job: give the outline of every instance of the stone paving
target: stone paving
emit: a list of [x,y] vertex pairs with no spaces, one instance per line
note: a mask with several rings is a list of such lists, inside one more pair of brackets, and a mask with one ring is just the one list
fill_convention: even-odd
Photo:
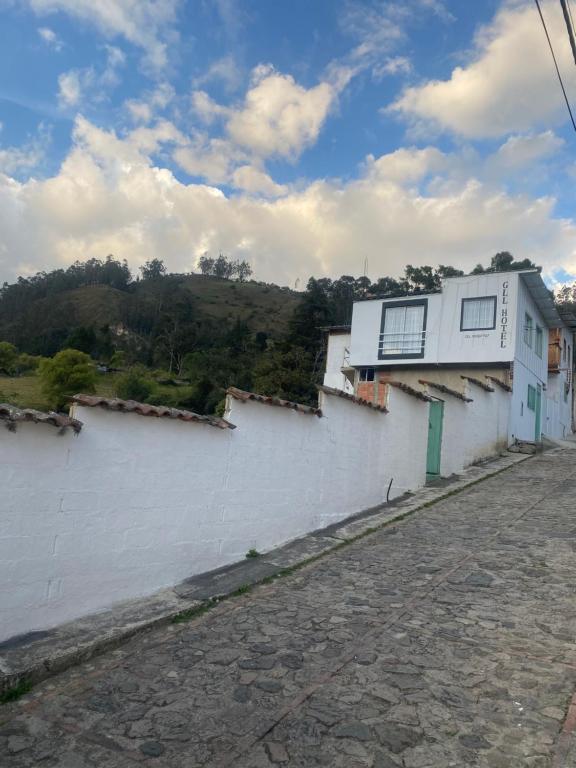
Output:
[[323,558],[291,576],[222,604],[188,623],[154,630],[91,662],[71,670],[43,684],[17,702],[0,708],[0,765],[4,768],[39,766],[69,768],[115,768],[141,763],[152,768],[319,766],[350,768],[439,768],[471,766],[498,768],[576,766],[576,745],[571,734],[576,722],[576,565],[576,463],[570,450],[557,450],[533,458]]

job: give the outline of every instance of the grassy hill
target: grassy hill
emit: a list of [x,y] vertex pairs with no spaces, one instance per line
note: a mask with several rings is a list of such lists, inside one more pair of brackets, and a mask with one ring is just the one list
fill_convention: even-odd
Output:
[[[122,360],[113,364],[125,368],[136,365],[148,369],[154,382],[155,397],[174,405],[190,401],[190,407],[211,407],[229,383],[251,384],[251,372],[263,352],[286,333],[290,319],[303,296],[289,289],[254,281],[243,282],[202,275],[167,274],[157,278],[127,282],[120,287],[98,283],[67,287],[58,273],[49,273],[45,279],[41,275],[37,282],[17,284],[0,293],[0,340],[14,344],[21,353],[50,357],[67,346],[89,353],[95,361]],[[38,377],[32,373],[18,376],[0,376],[0,399],[20,406],[45,409],[49,406],[41,390]],[[96,389],[98,395],[115,396],[117,377],[113,374],[100,374]],[[187,376],[191,386],[185,390],[161,383],[167,376],[157,371],[170,372],[168,377]]]
[[151,331],[160,314],[170,314],[170,303],[177,293],[180,300],[189,299],[191,315],[197,323],[209,321],[221,330],[233,326],[237,321],[245,322],[252,333],[263,332],[274,338],[286,330],[288,320],[299,300],[299,294],[287,288],[249,281],[244,283],[200,275],[170,275],[157,281],[139,281],[129,286],[129,290],[120,290],[109,285],[88,285],[58,292],[3,309],[0,301],[0,340],[12,341],[20,350],[36,354],[54,354],[74,329],[80,327],[122,326],[140,336],[145,336]]

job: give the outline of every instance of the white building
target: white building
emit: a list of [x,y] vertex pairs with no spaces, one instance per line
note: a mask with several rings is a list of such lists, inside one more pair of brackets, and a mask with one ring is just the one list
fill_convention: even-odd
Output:
[[[560,315],[537,269],[511,272],[477,274],[443,279],[440,292],[395,298],[362,300],[354,303],[351,330],[345,334],[341,328],[329,335],[325,385],[342,388],[343,376],[358,397],[385,405],[390,380],[418,388],[445,387],[450,392],[472,398],[483,388],[503,387],[511,390],[508,418],[508,440],[539,441],[542,437],[563,438],[573,430],[573,355],[576,318]],[[442,398],[438,397],[438,408],[430,407],[431,431],[437,432],[438,454],[442,441]]]

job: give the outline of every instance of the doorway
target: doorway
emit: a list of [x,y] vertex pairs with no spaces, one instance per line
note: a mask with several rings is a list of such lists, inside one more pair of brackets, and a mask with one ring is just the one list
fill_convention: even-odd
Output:
[[535,408],[535,441],[540,443],[541,439],[541,414],[542,388],[540,384],[538,384],[536,389]]
[[441,459],[441,450],[444,402],[440,400],[434,400],[429,403],[429,422],[427,452],[427,463],[426,467],[427,479],[434,479],[440,477]]

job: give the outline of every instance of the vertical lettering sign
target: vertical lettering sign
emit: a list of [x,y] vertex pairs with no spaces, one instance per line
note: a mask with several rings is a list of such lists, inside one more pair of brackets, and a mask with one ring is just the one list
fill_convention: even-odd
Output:
[[509,282],[505,280],[502,284],[501,301],[500,326],[500,344],[501,348],[506,348],[508,340],[508,294]]

